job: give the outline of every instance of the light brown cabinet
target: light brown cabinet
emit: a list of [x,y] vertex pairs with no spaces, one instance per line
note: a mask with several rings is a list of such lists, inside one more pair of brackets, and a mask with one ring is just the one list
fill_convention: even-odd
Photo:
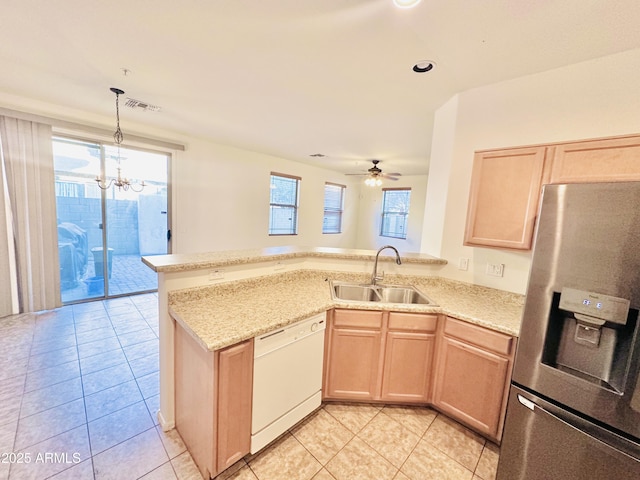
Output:
[[390,312],[337,309],[330,314],[325,343],[325,366],[323,398],[331,400],[372,401],[391,401],[401,403],[428,403],[430,382],[437,323],[437,315]]
[[213,352],[207,351],[177,324],[175,332],[175,377],[176,427],[204,478],[213,477],[248,453],[250,449],[253,360],[253,339]]
[[441,411],[495,440],[500,442],[515,348],[515,341],[513,337],[450,318],[446,318],[438,350],[435,375],[433,405]]
[[525,148],[493,151],[477,152],[474,158],[464,245],[478,245],[527,250],[531,248],[533,233],[547,155],[547,147],[531,147]]
[[551,172],[550,183],[616,182],[621,181],[640,181],[640,136],[614,138],[590,140],[557,145],[555,149]]
[[476,152],[474,158],[464,240],[465,245],[528,250],[532,247],[534,227],[543,184],[598,182],[640,181],[640,135],[635,135],[556,144]]
[[253,368],[253,340],[249,340],[221,350],[216,352],[216,359],[215,372],[217,372],[217,431],[216,454],[216,471],[221,472],[249,453],[251,444],[252,394]]

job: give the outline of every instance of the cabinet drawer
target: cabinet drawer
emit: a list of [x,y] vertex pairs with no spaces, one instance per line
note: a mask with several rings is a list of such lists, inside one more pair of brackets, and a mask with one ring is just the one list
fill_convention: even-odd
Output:
[[346,310],[336,309],[334,312],[333,323],[335,327],[374,328],[379,330],[382,326],[382,311],[350,310]]
[[503,355],[509,356],[512,352],[514,340],[511,336],[489,330],[485,328],[450,318],[447,318],[444,330],[445,335],[458,338],[467,342]]
[[421,314],[411,313],[391,312],[389,315],[389,329],[392,330],[418,331],[435,332],[437,325],[437,315],[433,314]]

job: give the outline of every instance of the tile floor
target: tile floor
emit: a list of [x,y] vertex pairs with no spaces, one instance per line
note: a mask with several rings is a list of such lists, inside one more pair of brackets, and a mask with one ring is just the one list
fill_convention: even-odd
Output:
[[[54,311],[0,318],[0,479],[116,479],[201,479],[199,472],[176,431],[164,432],[158,427],[155,413],[158,408],[158,347],[157,298],[154,293],[63,307]],[[239,462],[218,478],[241,480],[339,480],[376,479],[414,480],[443,479],[493,480],[499,448],[433,410],[380,406],[327,404],[264,450]]]

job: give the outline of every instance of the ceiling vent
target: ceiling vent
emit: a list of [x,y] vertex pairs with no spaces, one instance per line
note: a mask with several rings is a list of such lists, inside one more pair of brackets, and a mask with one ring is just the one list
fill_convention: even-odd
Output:
[[126,106],[133,109],[140,110],[156,112],[161,110],[161,107],[149,104],[145,102],[130,98],[127,98],[125,105]]

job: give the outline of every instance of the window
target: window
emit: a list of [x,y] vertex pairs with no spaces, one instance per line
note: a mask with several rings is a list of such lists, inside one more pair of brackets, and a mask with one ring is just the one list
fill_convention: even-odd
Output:
[[341,233],[344,191],[346,187],[343,185],[329,183],[325,183],[324,202],[323,234],[330,234]]
[[293,235],[297,234],[297,218],[299,183],[302,178],[271,172],[270,195],[269,235]]
[[383,191],[383,204],[381,228],[381,236],[406,239],[407,235],[407,224],[410,202],[411,188],[401,188],[395,189],[386,187]]

